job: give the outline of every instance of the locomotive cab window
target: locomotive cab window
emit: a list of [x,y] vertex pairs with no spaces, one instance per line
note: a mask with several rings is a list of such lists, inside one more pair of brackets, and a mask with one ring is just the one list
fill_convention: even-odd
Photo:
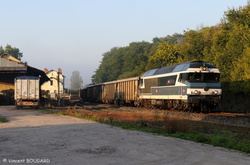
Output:
[[159,84],[157,85],[162,86],[166,86],[175,85],[176,80],[177,76],[177,75],[174,76],[163,77],[159,78],[159,82],[158,80]]
[[184,74],[180,74],[180,81],[196,82],[201,82],[214,83],[219,82],[220,74],[218,73],[182,73]]

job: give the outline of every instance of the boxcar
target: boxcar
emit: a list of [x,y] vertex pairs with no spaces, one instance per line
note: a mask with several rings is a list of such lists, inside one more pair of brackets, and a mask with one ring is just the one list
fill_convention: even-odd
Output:
[[92,84],[80,90],[80,97],[82,102],[101,102],[102,100],[102,94],[103,88],[103,84]]

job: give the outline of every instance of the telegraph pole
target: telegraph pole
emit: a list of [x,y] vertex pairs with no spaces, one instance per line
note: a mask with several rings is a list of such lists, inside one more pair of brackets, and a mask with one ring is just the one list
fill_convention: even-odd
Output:
[[59,77],[60,71],[59,73],[60,69],[59,67],[57,74],[57,78],[58,92],[58,99],[57,97],[58,101],[58,106],[62,105],[60,103],[60,81],[59,83],[60,79],[60,75]]

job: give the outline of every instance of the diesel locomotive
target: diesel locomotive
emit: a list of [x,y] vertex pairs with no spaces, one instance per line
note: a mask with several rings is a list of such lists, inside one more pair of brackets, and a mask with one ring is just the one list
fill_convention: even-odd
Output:
[[220,81],[220,71],[213,65],[203,61],[191,61],[174,65],[153,69],[146,72],[143,76],[124,79],[97,84],[89,85],[80,90],[80,97],[82,101],[91,102],[115,103],[121,105],[131,105],[141,107],[158,107],[166,109],[174,109],[186,111],[207,112],[213,111],[221,101],[222,93],[222,87]]

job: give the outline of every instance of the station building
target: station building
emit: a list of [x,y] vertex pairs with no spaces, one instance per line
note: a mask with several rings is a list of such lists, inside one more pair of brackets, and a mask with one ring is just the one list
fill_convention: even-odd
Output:
[[49,76],[50,80],[50,81],[45,82],[41,87],[41,89],[47,93],[47,97],[51,98],[52,99],[57,99],[59,95],[59,97],[62,97],[64,95],[64,91],[65,85],[64,87],[65,82],[65,78],[66,78],[62,73],[62,69],[60,68],[58,68],[58,71],[53,70],[49,70],[46,68],[45,67],[44,71],[48,78]]

